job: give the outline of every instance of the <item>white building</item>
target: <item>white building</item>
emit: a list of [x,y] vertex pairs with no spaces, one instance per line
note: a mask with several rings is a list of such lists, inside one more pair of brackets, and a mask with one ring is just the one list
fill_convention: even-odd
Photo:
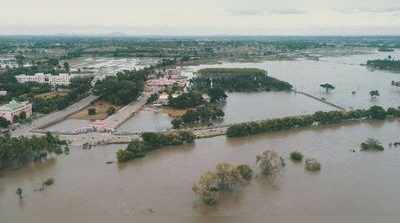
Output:
[[18,116],[22,114],[23,113],[25,113],[27,118],[29,118],[32,114],[32,104],[28,102],[16,102],[14,99],[7,104],[0,107],[0,117],[2,117],[13,123],[15,115],[16,116]]
[[6,96],[8,92],[4,90],[0,90],[0,96]]
[[70,84],[70,79],[71,79],[70,75],[66,73],[62,73],[58,75],[54,75],[41,73],[37,73],[34,75],[24,75],[26,74],[17,75],[16,78],[19,83],[35,82],[36,83],[49,84],[54,86],[58,85],[62,85],[66,86]]

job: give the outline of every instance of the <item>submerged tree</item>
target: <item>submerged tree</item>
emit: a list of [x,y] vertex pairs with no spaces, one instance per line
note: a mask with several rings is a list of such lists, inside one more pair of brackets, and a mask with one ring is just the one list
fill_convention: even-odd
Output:
[[21,188],[17,188],[16,193],[20,200],[21,199],[23,198],[22,193],[23,195],[23,190]]
[[274,151],[268,150],[256,156],[257,161],[256,162],[263,174],[268,176],[271,175],[273,176],[279,173],[284,166],[285,165],[283,159]]
[[231,164],[225,163],[221,163],[216,165],[216,171],[212,172],[209,171],[202,175],[197,183],[192,188],[195,193],[199,196],[203,203],[209,205],[213,205],[217,203],[220,196],[221,192],[231,192],[235,190],[240,189],[240,186],[245,182],[251,180],[252,175],[252,171],[250,167],[246,165],[242,165],[236,166]]
[[324,88],[326,91],[327,94],[330,90],[334,90],[335,88],[336,87],[329,83],[323,83],[325,84],[321,84],[320,87]]
[[373,90],[369,92],[369,93],[372,99],[373,98],[377,98],[375,97],[380,96],[380,94],[378,90]]
[[305,169],[308,171],[320,171],[321,167],[321,165],[317,160],[313,158],[310,158],[305,160]]

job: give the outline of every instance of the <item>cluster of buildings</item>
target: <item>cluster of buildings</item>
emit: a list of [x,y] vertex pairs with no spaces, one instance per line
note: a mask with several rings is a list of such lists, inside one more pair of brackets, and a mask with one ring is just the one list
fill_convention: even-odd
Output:
[[24,112],[26,118],[27,118],[31,117],[32,113],[32,104],[26,101],[27,102],[18,102],[14,100],[12,100],[7,104],[0,106],[0,117],[2,117],[12,123],[15,121],[16,117],[20,117]]
[[66,73],[61,73],[58,75],[47,74],[41,73],[37,73],[33,75],[29,75],[21,74],[16,76],[17,81],[20,83],[24,83],[31,82],[45,84],[49,84],[53,86],[61,85],[64,86],[68,86],[71,82],[71,78],[70,74]]
[[165,71],[164,77],[156,79],[152,79],[147,82],[147,85],[151,87],[156,87],[160,88],[172,86],[175,84],[182,88],[185,88],[187,84],[187,77],[183,76],[180,69],[169,69]]

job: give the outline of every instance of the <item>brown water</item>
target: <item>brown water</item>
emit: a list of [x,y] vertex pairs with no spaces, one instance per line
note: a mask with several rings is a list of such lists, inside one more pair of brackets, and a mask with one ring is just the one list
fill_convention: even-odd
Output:
[[[212,67],[248,67],[264,69],[268,70],[269,74],[282,80],[290,82],[298,90],[306,92],[319,97],[324,97],[329,101],[348,109],[357,108],[367,108],[373,105],[378,105],[386,107],[398,107],[400,104],[400,88],[391,86],[391,81],[395,80],[400,81],[400,74],[386,71],[373,71],[369,70],[364,66],[359,65],[364,64],[370,59],[381,59],[391,55],[396,59],[400,58],[400,51],[394,52],[371,52],[371,54],[358,55],[338,57],[327,57],[323,58],[319,61],[301,60],[289,61],[270,61],[255,63],[225,63],[214,65],[206,65],[186,67],[184,73],[189,77],[193,76],[193,72],[203,68]],[[223,124],[228,124],[240,122],[273,118],[313,113],[320,110],[326,111],[335,109],[319,102],[301,95],[281,92],[264,92],[260,93],[230,93],[227,102],[224,108],[225,115]],[[147,131],[151,131],[170,128],[170,119],[158,114],[152,114],[147,113],[141,115],[147,118],[143,119],[133,118],[119,128],[124,131],[133,132],[143,129]],[[320,87],[320,83],[332,83],[336,88],[333,92],[327,93]],[[381,96],[375,99],[371,99],[368,91],[379,90]],[[357,91],[354,96],[351,91]]]
[[[388,148],[383,152],[350,152],[368,137],[378,138],[386,145],[390,142],[399,140],[400,125],[399,121],[348,124],[344,126],[332,126],[323,128],[291,131],[230,140],[223,137],[198,140],[195,145],[188,145],[170,148],[154,152],[143,159],[130,162],[125,165],[105,164],[105,161],[115,160],[115,151],[124,145],[101,146],[87,152],[74,147],[70,155],[57,160],[14,171],[3,171],[0,176],[0,212],[1,222],[66,222],[81,222],[89,218],[94,218],[95,222],[104,222],[136,219],[145,216],[177,217],[188,216],[201,216],[194,219],[185,217],[184,222],[230,222],[230,218],[224,219],[207,218],[211,216],[239,216],[263,220],[270,216],[339,216],[348,215],[352,216],[397,215],[400,211],[398,191],[400,184],[398,173],[400,166],[400,148]],[[192,185],[204,171],[213,169],[218,162],[226,162],[237,164],[245,163],[255,167],[255,156],[266,149],[274,149],[286,158],[291,150],[300,150],[307,157],[317,158],[322,164],[322,172],[313,174],[304,171],[304,166],[287,161],[287,166],[279,178],[274,183],[260,176],[255,179],[239,193],[223,199],[217,207],[207,208],[199,203],[191,190]],[[56,183],[43,192],[33,192],[46,177],[54,177]],[[20,202],[14,193],[17,187],[24,188],[24,199]]]

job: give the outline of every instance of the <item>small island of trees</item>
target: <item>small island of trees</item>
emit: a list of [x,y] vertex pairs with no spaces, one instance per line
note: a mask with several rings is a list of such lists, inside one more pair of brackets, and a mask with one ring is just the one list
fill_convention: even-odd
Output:
[[385,59],[367,60],[367,66],[371,68],[382,70],[396,71],[400,71],[400,60],[395,60],[390,56],[386,59]]
[[268,76],[266,71],[264,70],[253,68],[206,68],[198,71],[197,76],[191,79],[191,88],[198,90],[207,90],[211,88],[220,88],[226,91],[231,92],[245,92],[268,91],[287,91],[292,89],[292,85],[288,83],[269,76]]

